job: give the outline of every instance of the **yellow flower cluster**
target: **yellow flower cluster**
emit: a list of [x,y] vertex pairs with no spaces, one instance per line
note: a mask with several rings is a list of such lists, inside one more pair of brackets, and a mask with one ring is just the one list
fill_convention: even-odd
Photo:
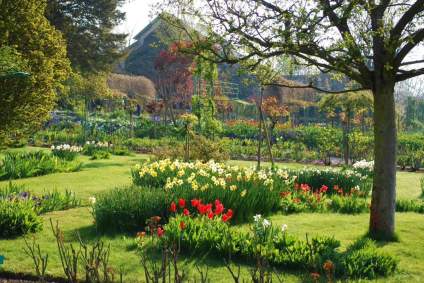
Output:
[[251,187],[274,190],[275,181],[280,182],[290,182],[289,175],[286,170],[280,169],[273,171],[269,169],[265,170],[256,171],[252,168],[240,168],[236,166],[230,166],[214,162],[213,160],[205,163],[199,161],[191,162],[172,161],[168,159],[152,162],[141,165],[136,165],[135,169],[138,175],[141,184],[148,184],[153,181],[157,183],[163,183],[166,191],[178,187],[183,187],[188,189],[204,191],[212,187],[237,192],[243,198]]

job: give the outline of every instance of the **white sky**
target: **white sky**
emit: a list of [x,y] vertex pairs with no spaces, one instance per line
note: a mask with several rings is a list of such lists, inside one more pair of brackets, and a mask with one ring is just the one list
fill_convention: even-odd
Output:
[[130,0],[123,6],[122,10],[126,13],[126,21],[121,24],[117,29],[117,31],[126,33],[130,35],[130,37],[134,37],[140,31],[152,20],[151,15],[151,5],[152,5],[158,2],[158,0]]

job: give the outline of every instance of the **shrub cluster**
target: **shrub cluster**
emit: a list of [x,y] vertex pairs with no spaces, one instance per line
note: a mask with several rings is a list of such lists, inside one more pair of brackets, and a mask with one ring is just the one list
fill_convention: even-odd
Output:
[[56,157],[50,153],[43,151],[35,151],[33,152],[7,152],[0,164],[0,180],[24,178],[49,174],[59,172],[74,172],[80,170],[81,166],[81,162],[69,162]]
[[146,220],[153,216],[157,215],[166,219],[167,211],[167,203],[169,203],[169,199],[165,191],[148,188],[132,187],[121,187],[100,194],[96,196],[92,211],[96,226],[99,231],[106,232],[133,232],[138,231],[140,227],[144,227]]
[[0,237],[4,238],[8,238],[23,235],[23,234],[36,232],[42,229],[42,220],[37,214],[34,208],[34,203],[31,201],[13,201],[2,199],[0,199]]
[[36,232],[42,228],[42,220],[38,215],[49,212],[68,209],[80,206],[80,202],[76,197],[74,193],[67,191],[63,194],[56,191],[52,192],[47,192],[40,196],[33,194],[26,190],[24,186],[11,183],[8,184],[10,185],[0,188],[0,237],[9,237],[22,235],[31,232]]
[[326,194],[339,194],[341,190],[345,194],[355,190],[361,192],[364,196],[368,195],[372,187],[372,180],[368,176],[352,170],[324,169],[305,168],[301,170],[288,170],[289,175],[296,176],[296,184],[306,184],[310,186],[313,191],[317,191],[324,185],[329,188]]
[[283,191],[292,181],[286,171],[281,169],[275,172],[271,171],[270,169],[258,171],[247,168],[240,168],[236,166],[230,166],[210,161],[206,163],[198,162],[188,162],[172,161],[168,159],[154,162],[150,162],[137,166],[132,170],[133,184],[143,187],[149,186],[160,190],[164,190],[171,196],[175,198],[184,198],[189,199],[198,198],[208,202],[218,199],[232,207],[235,213],[234,218],[238,221],[244,221],[257,213],[267,214],[278,209],[279,205],[279,193]]
[[[294,270],[306,270],[320,274],[325,274],[329,277],[350,278],[365,278],[370,279],[391,274],[396,270],[397,260],[391,256],[380,252],[372,241],[362,241],[364,244],[354,244],[345,252],[338,252],[339,241],[329,237],[307,237],[304,241],[292,235],[287,232],[287,224],[279,228],[273,226],[271,222],[260,215],[255,216],[249,232],[233,229],[220,217],[194,216],[182,213],[171,217],[168,223],[162,227],[149,227],[149,232],[153,235],[152,239],[158,237],[160,242],[151,242],[163,246],[172,246],[177,243],[182,252],[213,255],[220,258],[225,258],[234,256],[242,260],[254,263],[258,262],[267,263],[274,267],[285,267]],[[138,233],[140,245],[145,250],[146,242],[145,233]]]
[[76,156],[77,158],[78,153],[82,151],[82,147],[76,146],[72,146],[68,144],[62,144],[57,146],[53,145],[51,146],[52,154],[57,157],[65,160],[70,161],[75,160]]

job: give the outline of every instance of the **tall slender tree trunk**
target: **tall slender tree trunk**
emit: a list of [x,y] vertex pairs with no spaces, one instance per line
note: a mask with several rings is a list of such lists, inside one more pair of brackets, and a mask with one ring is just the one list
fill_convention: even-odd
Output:
[[373,90],[374,100],[374,149],[375,161],[372,199],[369,231],[371,236],[376,239],[383,239],[390,240],[395,237],[395,212],[396,190],[396,151],[397,143],[394,92],[394,82],[382,79],[376,82]]

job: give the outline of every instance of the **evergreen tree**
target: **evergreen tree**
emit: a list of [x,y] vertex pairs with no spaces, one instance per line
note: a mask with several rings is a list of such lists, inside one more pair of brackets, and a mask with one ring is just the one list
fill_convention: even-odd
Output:
[[46,16],[55,27],[62,32],[67,42],[68,56],[71,61],[73,69],[83,72],[100,72],[110,70],[112,64],[121,56],[125,43],[126,34],[116,33],[112,30],[125,19],[125,14],[118,9],[126,0],[75,0],[71,1],[55,0],[47,0]]
[[32,132],[41,126],[48,117],[55,103],[56,97],[56,90],[62,87],[61,83],[67,76],[69,72],[69,62],[66,56],[66,46],[61,34],[52,27],[44,15],[46,2],[38,0],[16,0],[14,1],[0,1],[0,43],[1,49],[0,53],[1,73],[7,73],[11,71],[24,71],[30,73],[29,77],[9,76],[0,76],[0,142],[7,136]]

